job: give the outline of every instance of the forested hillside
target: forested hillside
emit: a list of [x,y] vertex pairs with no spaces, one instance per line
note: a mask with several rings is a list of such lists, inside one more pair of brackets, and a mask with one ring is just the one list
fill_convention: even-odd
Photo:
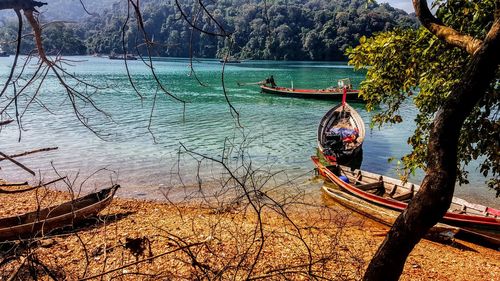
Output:
[[[401,10],[395,9],[386,4],[379,5],[375,3],[367,4],[367,0],[282,0],[272,1],[250,0],[226,0],[210,2],[206,0],[206,7],[213,17],[228,32],[232,34],[231,39],[204,34],[192,29],[181,17],[179,12],[173,1],[167,0],[160,1],[146,0],[141,2],[146,36],[156,44],[153,55],[160,56],[189,57],[191,50],[194,57],[219,58],[229,50],[232,56],[242,59],[299,60],[344,60],[344,50],[349,46],[356,45],[361,36],[398,27],[416,27],[416,20]],[[127,10],[126,1],[121,1],[111,4],[107,1],[83,1],[90,12],[100,12],[97,16],[84,15],[78,16],[73,13],[61,13],[76,20],[85,19],[77,23],[48,25],[45,34],[45,43],[49,52],[67,54],[95,54],[123,53],[122,38],[122,28],[126,19]],[[220,32],[220,27],[205,13],[195,17],[199,10],[198,1],[182,1],[183,12],[190,18],[197,18],[193,21],[199,28],[212,32]],[[125,31],[125,46],[129,52],[146,52],[144,47],[135,48],[143,41],[143,33],[138,31],[133,15]],[[13,38],[16,30],[15,20],[4,23],[0,31],[1,38]],[[33,47],[28,44],[23,47],[23,52],[27,52]],[[4,49],[12,50],[13,46],[4,43]],[[58,1],[49,1],[48,10]],[[61,3],[55,10],[70,4]],[[52,35],[55,31],[59,35]]]

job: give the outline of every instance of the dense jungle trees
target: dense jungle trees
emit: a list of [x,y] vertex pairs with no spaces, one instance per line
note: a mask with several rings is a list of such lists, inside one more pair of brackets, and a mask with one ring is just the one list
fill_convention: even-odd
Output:
[[[196,31],[192,32],[191,26],[181,18],[178,8],[172,0],[158,1],[147,0],[141,2],[141,6],[146,34],[156,45],[154,56],[187,57],[191,56],[208,58],[221,57],[228,50],[232,56],[244,59],[297,60],[345,60],[344,51],[350,46],[355,46],[362,36],[369,36],[377,32],[390,30],[396,27],[413,27],[417,25],[414,17],[407,15],[404,11],[395,9],[386,4],[368,3],[364,0],[349,0],[335,1],[317,0],[261,1],[254,0],[216,1],[207,4],[206,8],[228,33],[232,34],[230,43],[226,38],[213,36]],[[127,52],[136,51],[146,54],[144,46],[136,50],[137,42],[143,42],[143,34],[135,28],[135,18],[127,18],[126,1],[116,1],[106,7],[104,3],[92,1],[85,6],[93,15],[81,16],[85,13],[77,0],[72,8],[67,2],[60,5],[51,5],[52,9],[40,15],[43,21],[51,21],[58,9],[81,11],[78,16],[72,12],[67,13],[61,10],[61,14],[74,17],[77,23],[66,24],[64,31],[69,35],[48,43],[47,49],[49,53],[82,54],[82,46],[80,42],[84,42],[87,54],[95,54],[124,53],[121,34],[124,22],[128,20],[128,25],[124,28]],[[218,26],[206,15],[198,17],[194,11],[199,10],[197,1],[181,1],[183,11],[191,21],[203,30],[216,33]],[[17,22],[4,16],[0,28],[4,49],[13,52],[14,44],[5,44],[14,40],[17,27]],[[46,38],[55,39],[61,23],[57,23],[55,28],[50,23],[44,32]],[[23,46],[23,53],[27,53],[33,46]]]

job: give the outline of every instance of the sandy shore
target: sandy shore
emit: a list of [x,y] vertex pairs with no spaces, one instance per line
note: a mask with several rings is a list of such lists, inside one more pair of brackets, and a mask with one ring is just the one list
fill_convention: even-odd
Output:
[[[239,280],[243,279],[260,280],[309,280],[315,278],[333,280],[359,280],[371,257],[384,237],[388,228],[366,219],[327,200],[310,200],[303,194],[272,200],[259,192],[249,195],[252,201],[248,202],[248,197],[226,196],[226,200],[216,200],[171,204],[167,202],[153,202],[116,198],[110,206],[100,213],[98,219],[91,219],[80,225],[76,231],[69,230],[59,231],[51,235],[22,243],[5,243],[1,245],[0,280],[6,280],[15,273],[15,280],[42,279],[75,280],[85,278],[109,280],[115,278],[127,280],[191,280],[198,279]],[[401,280],[500,280],[500,252],[459,240],[450,245],[423,240],[415,249],[407,261]],[[0,218],[35,210],[37,205],[44,206],[53,205],[68,199],[70,193],[43,189],[18,195],[0,194]]]

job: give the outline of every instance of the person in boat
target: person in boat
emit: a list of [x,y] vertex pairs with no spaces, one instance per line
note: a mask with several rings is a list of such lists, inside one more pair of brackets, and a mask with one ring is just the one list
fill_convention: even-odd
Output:
[[269,76],[271,77],[266,78],[265,83],[266,84],[270,84],[271,86],[271,87],[275,88],[277,85],[275,83],[273,75]]

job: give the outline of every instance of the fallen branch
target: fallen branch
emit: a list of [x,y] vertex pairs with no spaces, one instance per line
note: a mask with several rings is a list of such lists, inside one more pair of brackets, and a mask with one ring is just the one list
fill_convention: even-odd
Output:
[[[25,189],[19,190],[5,190],[0,188],[0,194],[12,194],[21,193],[33,190],[41,187],[45,187],[46,186],[62,180],[66,178],[67,177],[62,177],[57,179],[34,187],[30,187]],[[26,182],[25,184],[27,184]],[[8,185],[7,183],[6,185]],[[2,186],[1,184],[0,186]]]
[[0,187],[6,187],[17,186],[21,186],[28,185],[28,182],[23,182],[21,183],[8,183],[0,184]]
[[28,256],[24,257],[22,257],[19,265],[18,266],[10,276],[7,280],[8,281],[13,281],[23,266],[25,262],[28,258]]
[[[35,153],[49,151],[58,149],[58,147],[50,147],[46,148],[43,148],[30,151],[28,151],[21,153],[8,156],[11,158],[15,158],[28,155],[30,154],[34,154]],[[0,158],[0,162],[5,160],[8,158]]]
[[1,156],[5,158],[15,164],[20,167],[34,176],[35,176],[35,172],[28,168],[24,165],[13,159],[9,156],[1,152],[0,151],[0,156]]
[[202,245],[203,244],[207,242],[203,241],[184,246],[180,247],[176,249],[159,254],[151,257],[134,262],[130,263],[114,269],[95,275],[89,277],[85,277],[77,280],[81,281],[88,280],[104,276],[104,275],[135,265],[148,261],[150,261],[159,257],[163,256],[182,250],[196,246]]

